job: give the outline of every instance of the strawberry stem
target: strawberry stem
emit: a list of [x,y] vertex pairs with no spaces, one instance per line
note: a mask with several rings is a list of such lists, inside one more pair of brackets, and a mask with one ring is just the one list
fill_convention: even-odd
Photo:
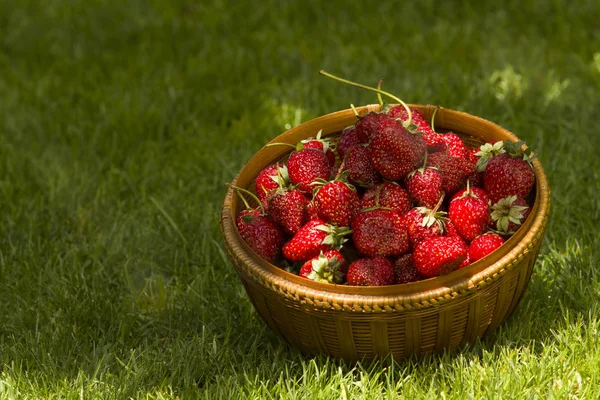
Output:
[[435,124],[435,118],[438,111],[440,107],[438,104],[434,110],[431,119],[431,127],[433,132],[435,133],[434,122]]
[[291,143],[285,143],[277,142],[275,143],[269,143],[265,145],[265,147],[282,146],[286,146],[291,147],[295,149],[296,149],[297,145],[289,144]]
[[236,193],[242,200],[244,203],[246,207],[246,209],[250,210],[251,208],[246,200],[240,193],[240,192],[248,195],[254,199],[258,205],[261,210],[261,213],[265,215],[265,211],[263,206],[261,202],[257,196],[253,193],[247,190],[229,183],[225,183],[225,185],[233,189]]
[[357,110],[354,105],[355,104],[350,104],[351,107],[357,119],[361,118],[360,117],[360,116]]
[[[383,100],[381,94],[382,93],[377,93],[377,95],[378,101],[381,107],[385,106],[384,105]],[[381,78],[378,83],[377,88],[379,90],[381,90],[381,87],[383,82],[383,78]]]
[[405,103],[400,99],[392,94],[382,90],[364,85],[341,78],[331,74],[323,70],[321,70],[318,72],[322,75],[340,82],[371,91],[381,94],[390,98],[402,105],[405,109],[407,111],[408,117],[407,121],[403,124],[406,126],[410,126],[412,123],[412,112],[406,103]]
[[377,187],[375,197],[375,205],[377,208],[380,207],[380,194],[383,188],[383,184],[382,184]]
[[444,199],[445,195],[443,192],[441,196],[434,208],[432,209],[431,214],[434,215],[438,210],[442,203]]

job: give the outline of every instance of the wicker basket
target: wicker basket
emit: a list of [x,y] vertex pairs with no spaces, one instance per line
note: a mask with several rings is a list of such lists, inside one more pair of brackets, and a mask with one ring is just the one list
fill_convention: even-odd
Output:
[[[550,194],[545,174],[538,160],[532,162],[536,174],[535,200],[531,214],[520,228],[501,248],[482,260],[444,276],[408,284],[379,287],[353,287],[315,282],[291,274],[261,259],[246,245],[237,232],[235,219],[242,206],[230,188],[227,193],[222,210],[221,227],[227,249],[255,308],[271,329],[304,352],[323,353],[350,360],[392,355],[397,358],[454,348],[491,332],[515,310],[529,282],[546,227],[549,208]],[[440,108],[436,116],[435,126],[439,130],[453,130],[471,145],[507,139],[518,140],[514,134],[489,121],[461,112]],[[338,135],[342,129],[357,121],[351,109],[322,116],[291,129],[272,141],[294,144],[323,130],[323,136]],[[284,146],[264,147],[254,155],[232,183],[249,189],[260,170],[281,158],[290,150]],[[415,105],[429,119],[436,107]],[[378,104],[357,108],[360,114],[379,110]]]

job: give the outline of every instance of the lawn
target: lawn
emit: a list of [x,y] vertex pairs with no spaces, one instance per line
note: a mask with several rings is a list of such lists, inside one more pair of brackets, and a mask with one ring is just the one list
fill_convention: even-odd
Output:
[[[496,7],[457,1],[434,2],[270,1],[254,2],[138,0],[0,0],[0,399],[79,398],[215,399],[492,398],[598,398],[600,394],[600,195],[600,30],[597,25],[600,9],[598,1],[507,1]],[[331,358],[305,356],[272,333],[256,314],[226,253],[218,226],[225,187],[255,151],[288,127],[332,111],[376,102],[375,95],[320,77],[319,68],[370,85],[385,77],[384,87],[409,102],[438,104],[490,119],[519,135],[535,151],[547,173],[552,191],[552,208],[546,236],[530,285],[516,313],[491,335],[452,354],[437,354],[418,359],[348,365]]]

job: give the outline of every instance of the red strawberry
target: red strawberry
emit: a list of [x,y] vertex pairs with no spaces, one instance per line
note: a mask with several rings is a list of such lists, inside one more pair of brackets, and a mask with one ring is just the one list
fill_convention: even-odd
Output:
[[310,221],[311,220],[319,219],[318,213],[317,212],[317,208],[314,202],[312,200],[308,202],[307,207],[308,220]]
[[407,192],[399,185],[393,182],[383,182],[372,187],[366,190],[361,199],[360,204],[360,209],[377,207],[381,207],[398,211],[402,215],[409,211],[411,207],[411,203]]
[[[485,204],[489,203],[490,199],[488,193],[483,189],[478,187],[474,187],[470,186],[470,181],[468,184],[470,192],[477,197],[481,198],[482,199],[487,203]],[[457,192],[452,196],[451,201],[455,199],[455,198],[462,197],[466,192],[467,194],[467,188],[463,189],[462,189]]]
[[355,126],[350,126],[345,128],[339,138],[337,142],[337,151],[341,159],[343,159],[347,151],[354,146],[362,143],[357,135]]
[[337,250],[329,250],[323,253],[322,251],[318,256],[305,262],[300,269],[299,276],[320,282],[333,283],[340,284],[344,282],[347,265],[343,255]]
[[483,174],[483,181],[484,187],[489,193],[492,202],[496,202],[505,197],[515,195],[522,198],[526,198],[531,191],[535,182],[535,175],[530,162],[531,161],[530,152],[523,152],[520,148],[523,142],[512,143],[507,140],[504,144],[504,149],[508,152],[494,156],[488,161]]
[[370,187],[381,180],[381,178],[377,172],[373,168],[370,162],[367,147],[360,145],[356,145],[349,149],[348,149],[341,167],[342,171],[349,171],[348,180],[355,185],[365,187]]
[[249,229],[249,224],[257,218],[264,214],[260,208],[256,208],[254,209],[246,209],[241,211],[238,216],[236,220],[236,224],[238,231],[243,238],[247,233]]
[[297,185],[299,189],[306,193],[311,193],[313,188],[309,184],[320,178],[326,180],[330,179],[332,169],[325,153],[319,150],[311,149],[304,149],[302,150],[293,152],[290,156],[287,164],[289,177],[292,184]]
[[283,254],[285,258],[291,261],[300,261],[305,262],[318,255],[322,251],[326,251],[332,249],[339,249],[345,240],[341,237],[352,232],[347,229],[337,228],[317,219],[309,221],[302,227],[296,233],[283,247]]
[[[283,242],[283,234],[280,228],[265,215],[260,215],[251,219],[245,219],[243,227],[238,228],[241,237],[257,254],[267,261],[272,262],[277,259],[280,253]],[[241,215],[242,220],[248,215]]]
[[374,257],[370,258],[363,258],[355,261],[348,266],[347,277],[347,281],[349,285],[358,286],[377,286],[390,285],[395,283],[395,273],[393,264],[386,257]]
[[489,210],[487,201],[473,192],[468,185],[467,188],[460,196],[454,196],[449,204],[448,213],[449,218],[453,223],[460,236],[469,241],[485,232],[487,229],[489,218]]
[[395,125],[387,125],[378,131],[377,135],[373,137],[368,147],[370,160],[375,170],[379,172],[386,180],[398,180],[402,179],[410,172],[421,164],[426,151],[426,144],[421,135],[417,134],[412,134],[396,122]]
[[443,235],[445,231],[445,220],[446,222],[445,212],[438,211],[443,199],[443,196],[438,200],[438,204],[432,209],[424,207],[417,207],[412,209],[403,216],[403,223],[406,227],[408,232],[411,248],[414,249],[422,241],[426,238]]
[[491,232],[487,232],[475,238],[471,243],[468,248],[468,257],[471,263],[479,260],[491,253],[498,248],[505,242],[503,238],[496,234]]
[[279,188],[287,187],[290,183],[287,168],[284,164],[276,163],[264,168],[257,177],[255,182],[256,194],[262,203],[266,203],[267,199],[271,193]]
[[443,179],[442,176],[437,169],[424,166],[411,172],[405,179],[405,184],[410,197],[417,206],[421,206],[429,208],[434,208],[443,193],[442,186]]
[[[387,113],[390,118],[398,119],[399,117],[403,122],[408,120],[408,113],[405,107],[401,105],[397,105],[390,108]],[[426,119],[422,112],[415,108],[410,108],[412,116],[412,122],[414,123],[415,120],[426,121]]]
[[293,235],[301,228],[308,219],[308,215],[307,208],[309,201],[300,190],[295,189],[287,190],[278,189],[268,200],[269,208],[269,214],[274,222],[283,228],[285,232]]
[[[467,147],[466,150],[466,154],[465,158],[477,169],[477,165],[479,158],[476,154],[479,152],[479,148],[475,148]],[[483,183],[483,174],[477,170],[466,179],[469,181],[472,188],[477,187],[482,187]]]
[[391,256],[400,255],[407,252],[409,245],[408,235],[406,227],[402,221],[402,216],[397,211],[378,208],[373,210],[363,210],[352,220],[353,240],[356,248],[362,253],[368,256]]
[[456,236],[460,237],[460,236],[454,225],[451,220],[446,220],[444,225],[445,227],[445,236]]
[[[432,152],[443,151],[447,146],[440,134],[435,133],[434,131],[427,122],[423,114],[417,109],[411,108],[412,118],[411,124],[415,125],[414,132],[420,132],[422,135],[427,147],[427,151]],[[388,112],[388,115],[393,118],[398,118],[405,124],[408,120],[408,114],[405,108],[401,105],[392,107]]]
[[432,277],[447,274],[458,268],[467,256],[467,247],[463,240],[455,236],[440,236],[427,238],[418,244],[413,253],[413,261],[417,270],[421,274],[427,277]]
[[531,210],[527,202],[523,198],[512,195],[501,199],[496,203],[491,206],[491,212],[490,217],[492,228],[500,233],[510,235],[517,231],[518,229],[526,219]]
[[467,158],[467,152],[466,147],[464,143],[459,136],[452,132],[447,132],[449,133],[440,134],[442,140],[447,144],[448,154],[454,157]]
[[354,187],[343,181],[345,178],[342,176],[333,181],[328,182],[316,181],[321,184],[317,188],[313,198],[317,213],[320,218],[329,224],[340,226],[350,226],[352,219],[359,211],[359,197]]
[[475,164],[476,165],[479,159],[479,156],[478,158],[477,153],[481,150],[478,148],[467,147],[466,150],[466,159],[473,164]]
[[436,152],[438,153],[429,154],[427,162],[428,166],[437,168],[442,176],[442,188],[447,196],[450,196],[462,188],[466,186],[467,178],[475,172],[475,167],[468,161],[464,158],[453,157],[445,152]]
[[461,269],[471,264],[472,262],[469,257],[469,255],[467,252],[467,256],[459,266],[457,269]]
[[394,267],[396,279],[396,283],[399,284],[408,283],[418,281],[425,278],[416,270],[411,253],[405,254],[396,259],[394,263]]
[[[245,189],[228,184],[240,197],[247,208],[240,212],[236,221],[237,228],[240,235],[247,245],[261,257],[267,261],[272,262],[278,258],[281,251],[281,247],[283,243],[283,233],[277,225],[266,216],[263,206],[257,196]],[[246,200],[240,193],[244,193],[250,196],[259,204],[258,208],[251,209]]]
[[301,140],[299,147],[297,150],[301,150],[302,148],[319,150],[324,152],[328,160],[331,167],[335,164],[335,155],[332,149],[331,141],[327,138],[321,139],[322,130],[317,133],[316,138],[312,138]]
[[382,123],[386,123],[384,121],[389,121],[390,119],[387,114],[383,113],[370,112],[365,115],[359,118],[355,126],[357,136],[362,143],[368,143],[378,132]]

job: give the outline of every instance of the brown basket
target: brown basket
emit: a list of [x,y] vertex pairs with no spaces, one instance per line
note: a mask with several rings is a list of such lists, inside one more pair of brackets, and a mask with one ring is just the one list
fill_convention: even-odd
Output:
[[[350,360],[390,355],[401,357],[454,348],[491,332],[515,310],[529,282],[545,231],[549,209],[550,194],[546,176],[537,158],[533,163],[536,179],[535,200],[531,213],[521,228],[499,249],[484,259],[444,276],[407,284],[378,287],[354,287],[316,282],[296,276],[261,259],[246,245],[237,232],[235,220],[241,208],[240,202],[230,189],[227,193],[222,210],[221,228],[229,254],[241,278],[248,295],[258,313],[275,332],[305,352],[314,353],[320,352]],[[440,108],[436,116],[435,125],[437,130],[450,130],[458,134],[470,145],[507,139],[518,140],[514,134],[489,121],[461,112]],[[353,111],[349,109],[313,119],[284,133],[272,141],[294,144],[323,130],[323,136],[338,135],[342,129],[356,121]],[[264,167],[282,158],[289,150],[282,146],[264,147],[255,154],[232,183],[243,188],[251,188],[255,178]],[[429,121],[435,107],[415,105]],[[378,104],[357,108],[360,114],[380,110]]]

